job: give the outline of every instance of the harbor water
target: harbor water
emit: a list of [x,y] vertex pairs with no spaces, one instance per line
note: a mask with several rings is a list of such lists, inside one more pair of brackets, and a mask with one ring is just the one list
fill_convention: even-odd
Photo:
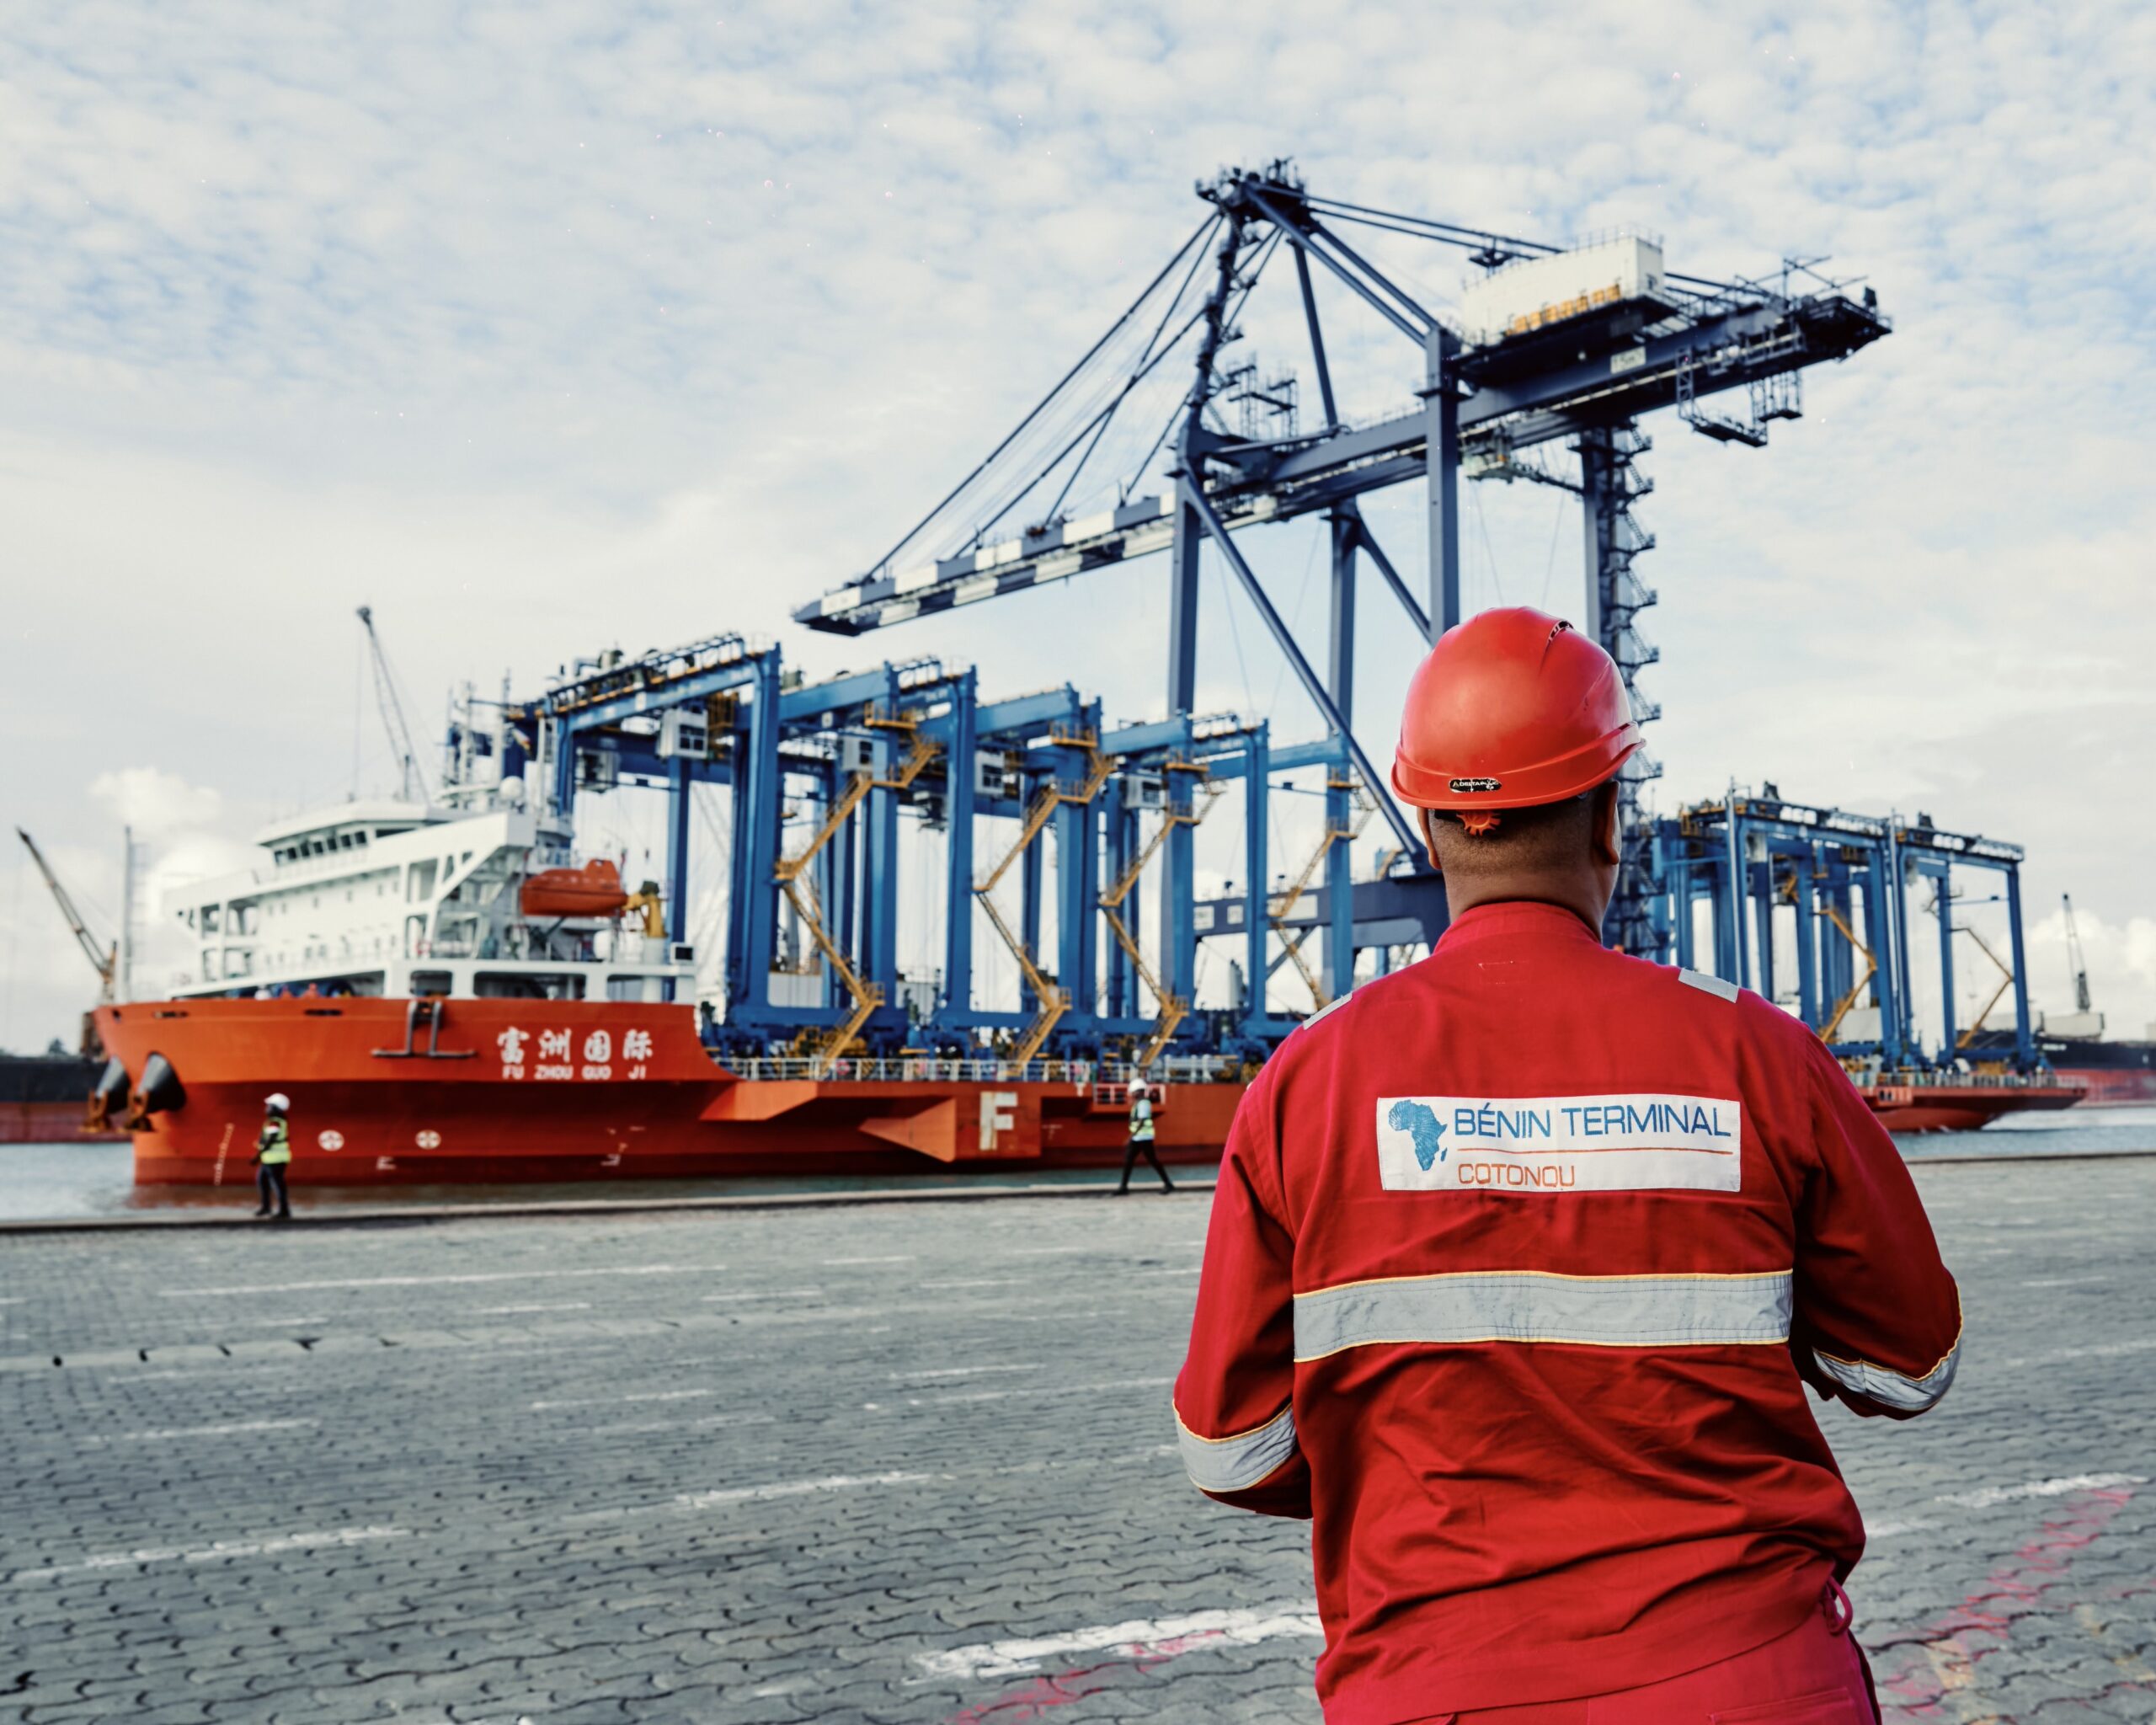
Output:
[[[247,1205],[254,1197],[251,1175],[243,1167],[237,1182],[221,1188],[134,1186],[131,1146],[124,1141],[0,1145],[0,1222],[52,1220]],[[828,1176],[725,1180],[635,1180],[533,1184],[341,1188],[294,1186],[297,1210],[484,1203],[517,1206],[538,1203],[608,1199],[649,1202],[717,1195],[963,1188],[982,1182],[982,1174],[922,1173],[878,1176]],[[2078,1156],[2156,1151],[2156,1104],[2005,1116],[1980,1131],[1929,1134],[1897,1140],[1909,1161],[1976,1156]],[[1029,1184],[1102,1183],[1114,1178],[1104,1170],[1016,1170],[1008,1172]]]

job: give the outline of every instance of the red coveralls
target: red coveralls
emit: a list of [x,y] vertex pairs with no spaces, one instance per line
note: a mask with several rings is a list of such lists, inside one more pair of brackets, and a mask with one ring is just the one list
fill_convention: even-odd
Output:
[[1864,1547],[1861,1519],[1804,1396],[1804,1383],[1865,1414],[1912,1417],[1946,1392],[1960,1344],[1959,1297],[1898,1152],[1835,1062],[1803,1024],[1728,983],[1608,952],[1571,911],[1523,901],[1470,909],[1422,964],[1362,986],[1287,1039],[1243,1099],[1220,1169],[1189,1353],[1174,1392],[1184,1460],[1202,1491],[1261,1513],[1310,1518],[1325,1644],[1316,1681],[1330,1725],[1390,1725],[1595,1696],[1605,1701],[1492,1714],[1503,1721],[1705,1722],[1720,1709],[1823,1690],[1829,1698],[1787,1720],[1829,1725],[1870,1719],[1854,1643],[1831,1605]]

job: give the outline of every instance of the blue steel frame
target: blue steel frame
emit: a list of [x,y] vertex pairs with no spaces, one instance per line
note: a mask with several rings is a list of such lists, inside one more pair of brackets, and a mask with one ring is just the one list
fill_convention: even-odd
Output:
[[[1130,793],[1140,778],[1163,785],[1175,820],[1160,848],[1164,891],[1150,942],[1137,891],[1121,901],[1124,924],[1156,958],[1163,989],[1187,1002],[1194,992],[1200,941],[1234,935],[1251,986],[1237,1011],[1188,1015],[1170,1051],[1230,1051],[1260,1058],[1299,1022],[1265,1011],[1271,800],[1279,777],[1318,764],[1337,775],[1350,757],[1338,737],[1275,751],[1266,725],[1189,717],[1104,731],[1100,707],[1066,685],[1008,700],[982,701],[973,670],[947,671],[932,659],[885,665],[814,684],[789,683],[777,649],[728,636],[584,674],[510,711],[515,723],[535,727],[550,823],[568,828],[579,789],[595,782],[653,787],[666,793],[668,932],[686,941],[695,784],[724,783],[734,790],[725,974],[726,1019],[717,1037],[743,1051],[764,1052],[846,1022],[852,1007],[829,965],[819,1001],[775,1001],[769,985],[779,957],[781,861],[844,799],[857,771],[872,777],[804,868],[827,933],[856,973],[883,996],[858,1033],[878,1052],[921,1042],[943,1052],[972,1052],[985,1035],[1023,1029],[1039,1004],[1027,996],[1015,1011],[974,1004],[974,887],[995,853],[979,820],[1022,821],[1043,787],[1080,783],[1098,756],[1111,764],[1092,798],[1060,801],[1049,818],[1056,867],[1049,879],[1046,841],[1036,840],[1009,871],[1021,902],[1014,925],[1035,954],[1053,902],[1055,949],[1040,962],[1070,1000],[1043,1054],[1080,1058],[1150,1036],[1158,1013],[1119,944],[1106,937],[1102,893],[1141,852],[1148,817]],[[916,1025],[901,1001],[897,931],[902,885],[897,822],[905,809],[944,829],[942,988],[934,1012]],[[1199,786],[1243,788],[1245,890],[1201,905],[1174,887],[1173,857],[1188,845]],[[675,708],[699,712],[711,725],[707,757],[660,754],[664,716]],[[1327,949],[1353,952],[1353,900],[1343,869],[1329,878],[1324,900]],[[901,779],[900,750],[917,738],[936,752],[912,782]],[[1345,823],[1346,793],[1327,790],[1328,819]]]
[[[1159,441],[1173,450],[1171,499],[1129,499],[1123,485],[1109,513],[1074,520],[1063,510],[1122,395],[1023,485],[1003,486],[992,517],[960,511],[969,541],[921,569],[900,573],[892,560],[1013,445],[1014,431],[867,574],[796,610],[796,621],[826,631],[856,634],[1060,579],[1158,548],[1170,551],[1167,711],[1188,714],[1195,707],[1201,546],[1211,537],[1419,871],[1422,847],[1352,734],[1358,553],[1366,553],[1417,628],[1429,640],[1461,620],[1458,486],[1462,460],[1471,452],[1490,471],[1559,484],[1581,495],[1588,533],[1583,617],[1626,672],[1651,660],[1630,622],[1654,596],[1630,580],[1630,556],[1652,544],[1616,530],[1639,489],[1625,489],[1638,417],[1673,405],[1717,436],[1735,429],[1698,414],[1697,401],[1849,355],[1891,330],[1870,293],[1860,302],[1827,283],[1793,292],[1789,267],[1780,286],[1668,275],[1656,291],[1536,336],[1474,350],[1342,237],[1356,223],[1464,249],[1485,268],[1559,249],[1549,244],[1313,195],[1285,160],[1255,170],[1231,169],[1196,188],[1214,213],[1019,429],[1039,418],[1108,339],[1145,314],[1153,291],[1189,262],[1194,280],[1207,238],[1217,238],[1204,302],[1177,335],[1198,331],[1192,386]],[[1233,384],[1219,362],[1266,264],[1283,248],[1292,255],[1324,421],[1316,434],[1240,439],[1223,430],[1214,405]],[[1374,425],[1348,427],[1340,420],[1311,264],[1418,350],[1420,409]],[[1326,515],[1331,544],[1331,628],[1324,677],[1319,678],[1229,538],[1230,529],[1315,512]],[[1364,492],[1420,480],[1428,494],[1427,607],[1417,600],[1369,533],[1355,502]],[[1628,775],[1626,860],[1604,936],[1630,950],[1666,956],[1650,915],[1636,782],[1652,771],[1644,759]],[[1353,983],[1349,860],[1343,848],[1326,862],[1326,988],[1335,997]],[[1187,830],[1170,838],[1160,913],[1180,951],[1185,934],[1173,924],[1193,900],[1194,854]],[[1549,441],[1571,441],[1582,453],[1577,485],[1512,457]],[[985,535],[1022,509],[1040,516],[1013,540],[988,546]],[[1178,287],[1131,384],[1166,357],[1161,334],[1182,300]],[[1643,723],[1656,709],[1635,695]]]
[[[1956,1056],[1953,885],[1956,868],[1980,868],[1997,873],[2008,918],[2015,1028],[2014,1065],[2025,1071],[2039,1066],[2028,996],[2020,881],[2023,847],[2002,841],[1940,830],[1923,816],[1913,822],[1790,802],[1774,795],[1732,791],[1720,801],[1696,804],[1654,825],[1652,914],[1678,965],[1704,970],[1776,1000],[1793,992],[1799,1016],[1845,1060],[1875,1060],[1889,1071],[1951,1066]],[[1924,880],[1934,889],[1943,1026],[1937,1046],[1923,1046],[1914,1023],[1908,884]],[[1776,919],[1785,909],[1795,918],[1796,988],[1785,990],[1776,973]],[[1867,992],[1878,1012],[1877,1035],[1841,1035],[1848,1012]],[[1708,952],[1702,952],[1695,927],[1700,903],[1709,906]],[[1875,969],[1866,977],[1857,970],[1858,951],[1843,929],[1858,937]]]

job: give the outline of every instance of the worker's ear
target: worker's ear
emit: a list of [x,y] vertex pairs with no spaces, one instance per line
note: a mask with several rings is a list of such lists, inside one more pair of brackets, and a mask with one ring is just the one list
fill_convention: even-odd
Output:
[[1432,811],[1427,809],[1417,809],[1418,825],[1425,845],[1426,853],[1433,871],[1442,873],[1443,870],[1434,839],[1435,821]]
[[1603,866],[1616,867],[1621,861],[1618,782],[1613,778],[1597,788],[1594,794],[1593,828],[1595,861]]

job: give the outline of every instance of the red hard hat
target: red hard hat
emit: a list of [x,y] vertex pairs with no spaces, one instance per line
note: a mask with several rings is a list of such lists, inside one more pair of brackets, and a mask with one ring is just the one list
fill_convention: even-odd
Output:
[[1483,611],[1444,633],[1423,660],[1409,686],[1391,777],[1394,789],[1410,804],[1436,809],[1505,809],[1558,802],[1584,793],[1613,777],[1642,742],[1617,665],[1606,651],[1561,620],[1530,607],[1513,607]]

